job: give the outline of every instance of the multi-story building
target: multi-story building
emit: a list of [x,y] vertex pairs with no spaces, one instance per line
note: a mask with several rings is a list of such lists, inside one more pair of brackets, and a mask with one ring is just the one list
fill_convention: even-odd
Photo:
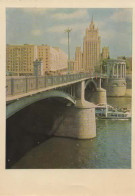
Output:
[[56,47],[54,48],[50,46],[46,45],[38,45],[40,46],[32,45],[7,45],[7,54],[6,58],[7,62],[6,67],[7,65],[7,72],[11,72],[13,76],[14,75],[33,75],[34,73],[34,67],[33,62],[37,59],[42,61],[43,65],[43,74],[59,74],[67,71],[67,56],[61,49]]
[[[49,70],[55,73],[61,74],[66,73],[67,73],[68,65],[68,57],[66,53],[65,55],[65,51],[64,53],[60,48],[56,47],[52,48],[56,51],[51,53],[53,58],[52,59],[52,66],[50,66],[51,69]],[[54,63],[55,61],[55,65]]]
[[76,47],[75,56],[76,65],[76,69],[79,73],[80,72],[83,70],[82,63],[82,59],[83,55],[82,54],[81,47]]
[[69,70],[68,70],[70,74],[75,73],[79,72],[78,71],[78,62],[73,59],[72,58],[69,62]]
[[101,57],[102,61],[104,59],[108,59],[109,57],[109,47],[103,47],[102,50]]
[[86,29],[86,34],[84,38],[83,45],[83,67],[86,72],[94,72],[95,68],[98,68],[100,65],[100,38],[98,34],[99,34],[98,32],[98,28],[96,28],[92,18],[92,20],[90,24],[89,28]]
[[7,45],[6,52],[6,71],[12,73],[12,75],[33,75],[33,61],[36,60],[37,56],[35,55],[37,54],[36,50],[36,46],[34,45],[30,45],[24,44],[26,45]]

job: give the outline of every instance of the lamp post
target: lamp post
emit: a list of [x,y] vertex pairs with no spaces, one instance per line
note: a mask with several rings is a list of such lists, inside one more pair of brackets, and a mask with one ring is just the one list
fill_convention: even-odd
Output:
[[70,71],[69,70],[69,66],[70,56],[70,52],[69,39],[69,33],[70,33],[72,29],[70,29],[69,27],[64,31],[68,33],[68,75]]

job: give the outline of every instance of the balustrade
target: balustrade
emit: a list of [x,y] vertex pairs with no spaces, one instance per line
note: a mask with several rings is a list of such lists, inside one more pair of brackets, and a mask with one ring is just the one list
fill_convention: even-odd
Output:
[[[39,77],[34,76],[15,78],[17,77],[7,77],[6,82],[6,96],[10,96],[27,93],[31,91],[36,90],[43,88],[47,88],[48,87],[57,85],[70,82],[77,80],[78,80],[89,77],[93,77],[95,76],[88,73],[81,73],[79,74],[71,74],[56,76],[37,76]],[[94,75],[97,77],[97,74]]]

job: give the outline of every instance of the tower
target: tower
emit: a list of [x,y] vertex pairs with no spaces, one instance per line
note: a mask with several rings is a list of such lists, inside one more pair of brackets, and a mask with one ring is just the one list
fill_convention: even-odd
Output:
[[91,22],[89,26],[86,30],[86,33],[84,37],[83,44],[83,68],[85,71],[93,73],[95,69],[99,68],[100,58],[100,38],[98,34],[98,28],[96,28],[94,23],[93,20],[93,16]]

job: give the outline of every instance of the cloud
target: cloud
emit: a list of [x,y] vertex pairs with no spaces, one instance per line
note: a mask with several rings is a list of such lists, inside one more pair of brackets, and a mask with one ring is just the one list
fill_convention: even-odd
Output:
[[99,33],[100,38],[101,36],[101,42],[104,38],[104,40],[111,40],[117,36],[117,32],[111,29],[112,30],[101,30]]
[[24,8],[20,9],[23,10],[21,11],[27,14],[41,15],[43,15],[49,12],[52,12],[56,10],[56,8]]
[[52,17],[56,19],[56,20],[60,20],[71,19],[69,20],[74,19],[79,19],[83,17],[86,17],[88,14],[86,9],[80,9],[71,13],[57,13],[52,15]]
[[61,33],[65,31],[66,28],[67,30],[68,26],[66,25],[56,25],[54,26],[53,26],[47,29],[47,32],[54,32]]
[[64,31],[68,28],[71,28],[72,30],[72,32],[81,31],[85,31],[85,30],[88,25],[88,23],[82,23],[84,24],[76,23],[74,24],[69,25],[71,26],[67,25],[56,25],[51,27],[46,30],[49,32],[55,32],[59,33],[66,32]]
[[35,36],[38,36],[42,34],[42,31],[38,29],[35,29],[31,31],[31,34]]
[[104,19],[103,21],[99,21],[99,20],[95,22],[95,26],[97,29],[97,26],[99,30],[102,29],[106,28],[106,26],[107,26],[109,21],[108,18]]
[[113,14],[113,15],[109,18],[115,22],[131,22],[132,17],[132,13],[131,10],[133,9],[129,9],[128,8],[124,9],[121,9]]
[[61,38],[60,43],[64,45],[67,45],[68,43],[67,38]]
[[31,14],[36,14],[41,15],[45,14],[48,10],[49,9],[37,8],[22,8],[22,10],[24,13]]

